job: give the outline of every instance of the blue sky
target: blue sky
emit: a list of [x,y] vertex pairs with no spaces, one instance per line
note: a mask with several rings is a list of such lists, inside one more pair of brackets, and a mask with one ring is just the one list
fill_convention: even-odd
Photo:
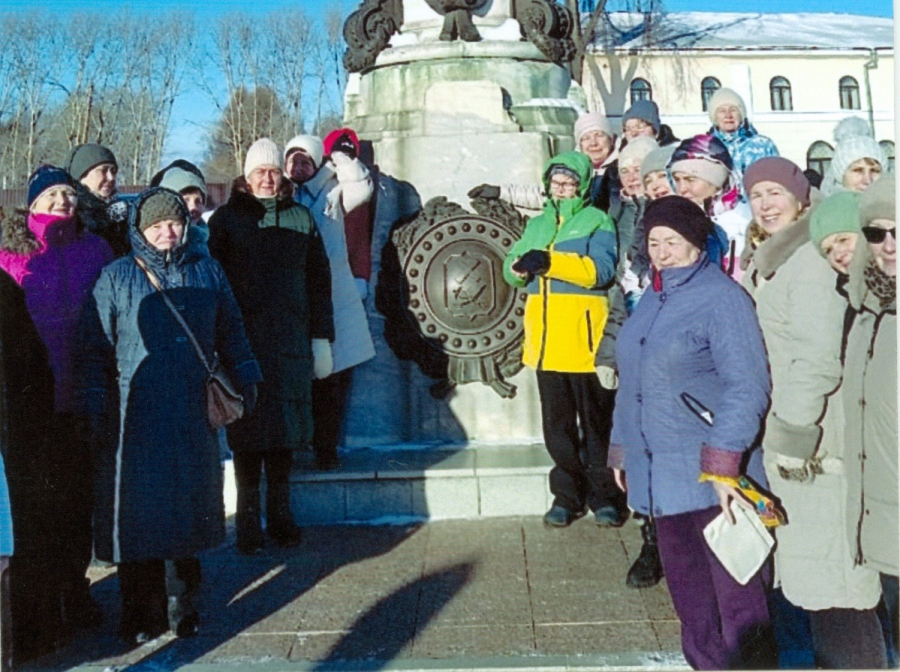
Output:
[[[268,0],[264,3],[245,0],[208,0],[204,2],[193,0],[141,0],[137,2],[123,2],[119,0],[2,0],[3,8],[0,13],[8,11],[74,11],[112,13],[127,9],[134,14],[149,14],[173,10],[193,13],[199,26],[233,12],[243,12],[253,15],[264,15],[287,7],[302,8],[310,17],[320,17],[327,9],[338,6],[346,16],[361,4],[356,0]],[[863,14],[886,17],[893,17],[892,0],[865,0],[855,3],[838,3],[833,0],[757,0],[750,2],[723,3],[719,0],[663,0],[668,12],[689,11],[724,11],[774,13],[785,12],[826,12]],[[197,95],[181,95],[175,102],[170,135],[164,160],[181,157],[199,161],[203,158],[203,128],[211,123],[213,110],[209,100]],[[618,0],[608,0],[610,8],[615,8]]]

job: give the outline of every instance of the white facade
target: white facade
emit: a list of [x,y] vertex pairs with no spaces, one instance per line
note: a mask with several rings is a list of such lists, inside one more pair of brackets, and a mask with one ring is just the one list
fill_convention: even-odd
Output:
[[[650,40],[639,35],[622,44],[605,48],[595,45],[584,81],[591,107],[618,118],[631,104],[634,80],[643,79],[652,89],[652,98],[660,108],[662,119],[680,139],[709,130],[712,121],[703,109],[702,89],[705,78],[714,78],[721,86],[736,90],[745,100],[750,120],[760,133],[773,139],[782,155],[806,169],[810,147],[818,141],[834,146],[833,129],[837,122],[852,114],[873,123],[877,141],[894,142],[894,87],[893,22],[889,19],[840,15],[752,15],[687,13],[666,16]],[[775,78],[783,78],[790,87],[790,109],[783,109],[772,89]],[[797,33],[783,30],[785,26],[801,26]],[[842,79],[847,86],[841,96]],[[855,81],[856,93],[850,91]]]

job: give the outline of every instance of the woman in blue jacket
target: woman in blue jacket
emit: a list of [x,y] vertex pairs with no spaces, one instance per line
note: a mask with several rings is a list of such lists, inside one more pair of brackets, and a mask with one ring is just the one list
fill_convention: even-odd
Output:
[[[655,517],[659,549],[673,603],[682,625],[682,646],[687,662],[697,669],[726,669],[775,665],[763,574],[761,570],[742,587],[717,560],[703,537],[703,528],[723,511],[728,512],[732,498],[743,501],[732,480],[745,473],[758,483],[766,483],[756,440],[769,403],[771,384],[763,341],[753,304],[746,292],[710,261],[705,251],[714,231],[712,223],[697,205],[679,196],[668,196],[651,203],[643,215],[648,251],[652,264],[652,284],[619,334],[616,352],[620,378],[610,452],[610,466],[627,474],[628,505],[641,514]],[[617,481],[625,487],[625,476],[617,470]]]

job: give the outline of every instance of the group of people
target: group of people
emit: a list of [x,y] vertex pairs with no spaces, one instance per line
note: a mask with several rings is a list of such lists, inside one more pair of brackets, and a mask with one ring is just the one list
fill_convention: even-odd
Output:
[[[541,209],[505,258],[504,280],[526,292],[524,364],[536,370],[545,442],[554,464],[549,476],[553,503],[543,520],[548,527],[565,528],[590,510],[599,527],[620,527],[632,511],[641,521],[644,544],[625,581],[632,587],[651,586],[665,576],[681,626],[685,659],[696,669],[796,667],[879,668],[896,665],[898,626],[898,477],[895,183],[882,150],[865,121],[853,116],[837,124],[835,155],[819,189],[818,176],[779,156],[774,143],[754,130],[738,93],[720,88],[709,101],[710,131],[679,141],[661,121],[655,102],[639,100],[623,115],[620,135],[600,113],[583,114],[575,123],[577,150],[552,157],[545,166],[542,185],[480,185],[469,196],[506,198],[521,207]],[[750,578],[732,576],[707,542],[704,531],[719,516],[736,525],[736,506],[746,508],[775,534],[774,562],[764,562]]]
[[[536,211],[503,263],[503,279],[526,293],[523,363],[536,371],[553,504],[543,519],[550,528],[565,528],[590,511],[600,527],[621,527],[633,513],[640,521],[644,544],[625,580],[633,588],[652,586],[667,576],[688,663],[701,670],[759,666],[886,667],[897,653],[898,537],[895,196],[885,157],[864,121],[850,117],[835,128],[837,147],[821,190],[750,124],[741,96],[722,88],[710,99],[710,131],[677,140],[652,101],[638,101],[624,114],[619,133],[601,113],[584,113],[574,126],[577,149],[549,159],[540,185],[480,185],[470,196],[503,198]],[[293,452],[312,445],[318,469],[336,469],[343,417],[354,368],[376,356],[370,321],[380,247],[393,220],[391,180],[360,160],[361,141],[346,127],[321,138],[300,134],[281,148],[265,137],[250,145],[227,202],[212,210],[203,172],[185,159],[168,164],[139,195],[117,194],[117,161],[111,149],[93,144],[75,146],[60,166],[42,165],[29,177],[26,209],[3,214],[0,246],[0,402],[5,418],[0,461],[0,612],[11,610],[12,640],[0,629],[0,649],[19,663],[54,649],[75,628],[96,626],[104,617],[84,576],[92,557],[117,565],[122,607],[120,635],[134,646],[170,630],[180,637],[196,635],[201,623],[194,599],[203,577],[197,554],[224,541],[222,445],[234,452],[237,551],[247,555],[300,543],[301,531],[291,516],[289,477]],[[777,542],[773,560],[740,583],[724,568],[705,541],[704,528],[721,514],[733,520],[735,504],[768,514]],[[239,393],[243,416],[222,431],[209,421],[208,383],[219,366]]]
[[[200,620],[194,599],[203,579],[198,554],[225,539],[222,446],[233,451],[238,497],[236,524],[238,552],[259,554],[268,541],[283,548],[297,545],[302,535],[291,514],[289,478],[294,451],[312,445],[318,469],[337,469],[340,431],[353,368],[375,355],[365,304],[373,274],[373,236],[380,207],[391,207],[391,180],[359,161],[360,143],[353,129],[338,129],[324,139],[303,134],[292,139],[283,151],[269,138],[251,144],[227,202],[211,211],[204,174],[192,163],[180,159],[162,169],[139,195],[117,193],[117,158],[109,148],[94,144],[76,146],[60,166],[40,165],[28,180],[26,208],[3,214],[0,247],[0,364],[3,418],[0,507],[0,605],[4,608],[0,641],[4,664],[23,662],[59,647],[76,628],[93,628],[105,617],[91,595],[86,572],[92,559],[117,565],[122,610],[119,633],[134,646],[170,630],[181,638],[197,634]],[[212,372],[222,372],[239,396],[242,416],[223,431],[210,416],[208,390]],[[265,517],[260,487],[265,474]]]

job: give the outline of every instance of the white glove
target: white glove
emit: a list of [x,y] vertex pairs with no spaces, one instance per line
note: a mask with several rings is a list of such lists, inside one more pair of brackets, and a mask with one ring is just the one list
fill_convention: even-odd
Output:
[[333,373],[333,361],[330,341],[326,339],[312,339],[311,345],[312,347],[314,379],[324,379]]
[[336,152],[331,156],[336,175],[341,187],[342,194],[341,199],[344,211],[349,212],[372,198],[374,186],[370,173],[363,163],[358,159],[353,159],[340,152]]
[[354,280],[361,299],[361,300],[365,301],[368,295],[369,289],[369,284],[367,280],[360,278],[355,277]]
[[615,369],[605,365],[596,366],[596,373],[600,381],[602,387],[607,390],[616,390],[618,386],[618,377]]

